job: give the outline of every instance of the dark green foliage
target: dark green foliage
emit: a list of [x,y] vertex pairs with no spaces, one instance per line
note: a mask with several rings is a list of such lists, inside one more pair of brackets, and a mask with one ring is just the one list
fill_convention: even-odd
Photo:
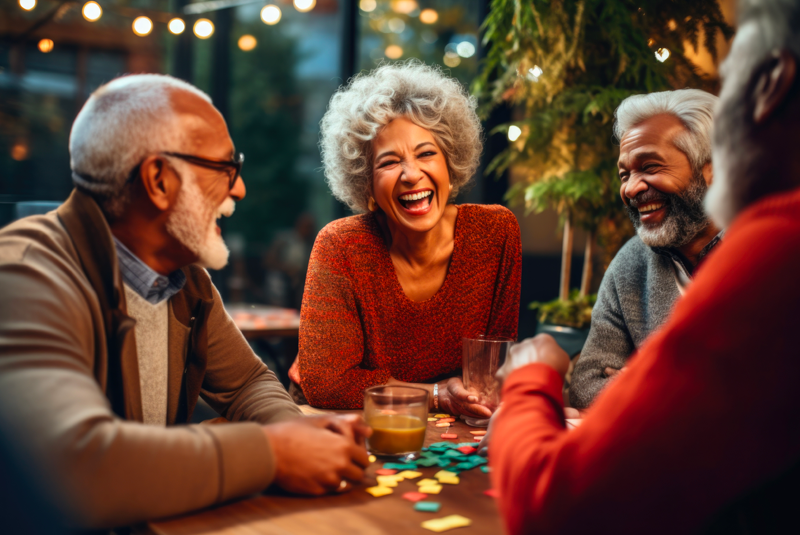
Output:
[[596,294],[584,296],[580,296],[578,290],[573,290],[568,300],[557,299],[547,302],[533,302],[528,305],[530,309],[539,311],[538,318],[540,323],[549,323],[559,325],[563,325],[581,329],[589,326],[591,321],[591,315],[592,309],[596,301]]

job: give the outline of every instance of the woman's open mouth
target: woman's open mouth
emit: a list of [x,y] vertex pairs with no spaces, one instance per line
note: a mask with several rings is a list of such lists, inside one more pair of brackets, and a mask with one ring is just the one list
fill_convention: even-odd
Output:
[[398,201],[404,211],[412,215],[424,215],[430,211],[434,192],[429,189],[412,191],[399,196]]

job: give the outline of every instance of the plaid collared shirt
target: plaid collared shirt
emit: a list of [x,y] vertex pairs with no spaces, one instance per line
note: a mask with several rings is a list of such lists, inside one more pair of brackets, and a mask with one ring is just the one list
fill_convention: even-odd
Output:
[[677,249],[655,247],[651,248],[653,251],[670,259],[674,269],[675,281],[682,296],[685,292],[692,280],[694,272],[707,255],[712,249],[718,245],[726,231],[721,231],[703,248],[698,257],[697,265],[693,266]]
[[114,237],[117,255],[124,282],[144,299],[154,305],[170,298],[182,289],[187,279],[181,270],[177,270],[166,276],[158,274],[143,262],[126,247]]

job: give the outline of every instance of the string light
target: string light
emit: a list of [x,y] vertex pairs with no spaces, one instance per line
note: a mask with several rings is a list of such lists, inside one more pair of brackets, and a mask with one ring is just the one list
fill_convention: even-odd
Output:
[[239,37],[238,44],[239,48],[243,51],[250,51],[254,49],[257,45],[257,41],[255,37],[251,35],[247,34]]
[[461,64],[461,59],[457,53],[451,51],[447,51],[444,56],[443,61],[445,65],[452,68],[456,67]]
[[278,23],[281,19],[282,13],[279,7],[275,5],[266,5],[261,11],[261,18],[264,23],[269,25],[273,25]]
[[663,63],[664,62],[668,59],[670,55],[670,51],[666,48],[660,48],[655,51],[655,56],[658,61]]
[[36,0],[19,0],[19,4],[22,9],[28,11],[29,11],[35,8],[36,4]]
[[96,1],[90,1],[85,3],[82,9],[82,14],[85,19],[91,22],[97,21],[102,15],[102,8]]
[[359,6],[362,11],[367,12],[371,12],[375,10],[377,6],[376,0],[360,0]]
[[134,20],[132,25],[133,31],[136,35],[141,36],[145,36],[151,33],[153,27],[153,23],[148,17],[144,16],[140,16],[135,19]]
[[306,12],[310,11],[314,8],[316,4],[316,0],[294,0],[293,4],[296,9],[301,12]]
[[417,9],[418,9],[418,3],[414,0],[393,0],[391,3],[391,9],[397,13],[408,15]]
[[214,27],[213,23],[209,19],[201,18],[196,21],[193,27],[193,31],[196,36],[201,39],[206,39],[212,36],[214,32]]
[[182,34],[186,27],[185,23],[182,19],[178,18],[174,18],[169,21],[168,26],[168,30],[173,34],[177,35]]
[[41,39],[38,43],[38,49],[43,53],[48,53],[52,51],[54,47],[54,42],[50,39]]
[[509,140],[512,142],[516,141],[520,136],[522,132],[520,128],[519,127],[515,125],[511,125],[508,130],[508,134],[507,135]]
[[427,24],[433,24],[438,21],[439,16],[437,12],[433,9],[425,9],[420,12],[419,18],[422,23]]
[[462,41],[456,46],[456,50],[458,55],[464,58],[468,58],[474,55],[475,51],[475,46],[471,43],[467,41]]
[[385,54],[387,58],[394,59],[399,59],[403,54],[403,50],[400,46],[396,45],[389,45],[385,50]]

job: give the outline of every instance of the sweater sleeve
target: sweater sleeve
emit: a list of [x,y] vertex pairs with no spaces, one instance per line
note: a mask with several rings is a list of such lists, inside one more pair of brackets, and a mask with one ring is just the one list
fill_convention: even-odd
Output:
[[621,369],[635,350],[632,338],[629,332],[622,312],[613,269],[609,269],[604,278],[598,293],[597,301],[593,309],[590,331],[585,345],[574,367],[569,393],[572,406],[581,409],[587,408],[612,379],[604,371],[606,367]]
[[354,291],[354,283],[346,256],[346,249],[339,242],[338,236],[329,230],[323,229],[318,237],[311,254],[301,312],[298,362],[303,393],[311,406],[334,409],[354,409],[363,407],[363,389],[388,382],[391,374],[388,370],[371,370],[363,367],[364,349],[364,332]]
[[521,242],[519,225],[514,214],[504,208],[500,219],[505,239],[501,246],[502,255],[496,280],[491,312],[486,335],[504,337],[516,340],[518,333],[518,329],[521,283]]
[[559,377],[543,364],[531,364],[512,373],[504,386],[504,407],[496,422],[490,454],[494,484],[501,494],[500,507],[509,534],[595,532],[600,521],[605,533],[684,533],[697,531],[717,511],[784,472],[800,460],[800,436],[794,392],[800,367],[794,336],[796,325],[795,305],[800,298],[800,281],[794,272],[800,259],[797,225],[789,233],[757,225],[744,235],[730,231],[727,240],[702,269],[666,325],[656,333],[630,362],[628,371],[603,392],[578,428],[567,432],[560,421]]

